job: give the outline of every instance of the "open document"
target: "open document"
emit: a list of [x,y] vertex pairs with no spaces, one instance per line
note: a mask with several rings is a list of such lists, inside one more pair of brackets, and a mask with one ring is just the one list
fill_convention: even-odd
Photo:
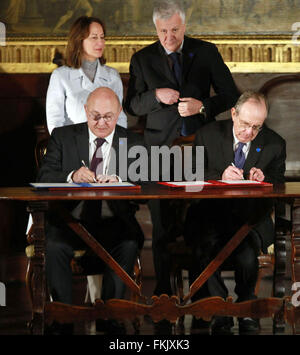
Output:
[[199,186],[203,186],[212,185],[212,183],[203,181],[173,181],[171,182],[158,182],[159,184],[168,186],[173,187],[186,187]]
[[238,185],[239,187],[243,186],[247,187],[272,186],[272,184],[271,183],[261,182],[253,180],[218,180],[219,183],[227,185],[236,186]]
[[181,181],[175,182],[177,181],[163,182],[158,182],[159,184],[164,185],[170,187],[196,187],[198,186],[215,188],[238,187],[261,187],[272,186],[272,184],[264,182],[255,181],[249,180],[209,180],[207,181]]
[[30,183],[30,185],[37,189],[46,189],[50,190],[67,189],[121,189],[124,188],[129,189],[135,189],[135,188],[139,189],[140,187],[141,186],[137,185],[127,182],[113,182],[111,183]]

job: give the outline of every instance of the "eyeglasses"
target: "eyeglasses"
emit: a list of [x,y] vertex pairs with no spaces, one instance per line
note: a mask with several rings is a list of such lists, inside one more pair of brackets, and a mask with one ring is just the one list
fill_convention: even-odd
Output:
[[245,122],[241,121],[239,117],[238,118],[238,122],[239,126],[243,131],[247,130],[251,128],[253,131],[258,132],[262,130],[263,129],[263,125],[259,126],[252,125],[252,126]]
[[115,115],[113,113],[109,113],[104,115],[101,115],[97,113],[91,112],[87,110],[87,113],[89,117],[93,120],[97,122],[102,118],[103,119],[105,123],[109,123],[114,119]]

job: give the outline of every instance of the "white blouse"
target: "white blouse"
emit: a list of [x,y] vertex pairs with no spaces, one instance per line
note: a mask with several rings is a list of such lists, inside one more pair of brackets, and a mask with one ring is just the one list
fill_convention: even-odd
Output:
[[[84,108],[88,95],[98,87],[108,87],[114,91],[119,98],[121,105],[123,98],[123,85],[119,74],[117,70],[106,65],[102,65],[98,62],[96,74],[93,82],[86,76],[82,68],[76,69],[65,66],[55,69],[51,75],[46,98],[46,107],[47,125],[49,133],[56,127],[85,122],[87,120]],[[123,110],[119,116],[118,125],[127,128],[127,118]]]

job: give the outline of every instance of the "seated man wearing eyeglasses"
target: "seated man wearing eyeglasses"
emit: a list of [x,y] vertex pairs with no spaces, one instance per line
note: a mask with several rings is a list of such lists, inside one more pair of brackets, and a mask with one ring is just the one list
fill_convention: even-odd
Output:
[[[239,180],[243,179],[269,182],[274,184],[284,182],[286,151],[286,145],[284,139],[264,124],[268,113],[268,107],[265,97],[260,93],[248,91],[241,95],[236,104],[231,110],[232,120],[223,120],[214,122],[200,129],[196,134],[194,146],[204,146],[204,170],[205,180]],[[193,267],[190,271],[190,282],[194,281],[201,272],[241,226],[258,212],[264,217],[251,231],[231,255],[229,260],[235,272],[235,290],[238,302],[256,299],[255,288],[258,272],[258,256],[261,250],[266,251],[268,246],[273,243],[274,229],[270,215],[273,205],[273,201],[266,199],[217,199],[198,201],[192,204],[187,214],[185,229],[185,240],[192,246],[193,254]],[[220,296],[225,299],[229,293],[218,269],[208,280],[193,297],[193,301],[210,296]],[[211,323],[212,332],[229,332],[233,324],[233,318],[216,316]],[[240,332],[258,331],[259,327],[258,321],[251,318],[238,318]],[[208,327],[207,323],[201,320],[193,319],[193,328]]]
[[[120,149],[124,149],[143,144],[142,137],[116,124],[122,107],[116,94],[110,88],[102,87],[90,93],[85,106],[87,122],[56,128],[52,132],[45,157],[38,175],[38,181],[51,183],[56,182],[92,183],[96,182],[101,183],[118,181],[122,164],[130,164],[130,161],[125,162],[118,158]],[[92,201],[73,201],[66,206],[75,218],[79,220],[113,257],[128,274],[132,274],[138,251],[143,245],[143,233],[135,217],[136,207],[130,200],[112,200],[106,201],[96,200]],[[47,219],[46,228],[46,274],[50,293],[54,301],[72,304],[72,274],[70,262],[76,249],[82,249],[86,246],[77,235],[68,228],[60,216],[50,209]],[[103,284],[102,299],[105,301],[112,298],[124,298],[126,288],[124,283],[107,265],[103,265]],[[113,320],[108,320],[106,326],[107,333],[123,334],[125,330],[122,325]],[[61,332],[72,332],[72,325],[63,328]],[[112,158],[114,149],[116,159]]]

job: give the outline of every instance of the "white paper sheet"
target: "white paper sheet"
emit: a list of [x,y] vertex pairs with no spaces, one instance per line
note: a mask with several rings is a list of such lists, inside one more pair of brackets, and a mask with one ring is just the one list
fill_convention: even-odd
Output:
[[232,185],[237,184],[260,184],[262,183],[258,181],[248,180],[217,180],[220,182],[228,184],[234,184]]
[[81,188],[79,187],[88,188],[95,188],[122,187],[132,187],[137,186],[133,184],[128,182],[115,182],[113,183],[30,183],[30,185],[36,188]]

